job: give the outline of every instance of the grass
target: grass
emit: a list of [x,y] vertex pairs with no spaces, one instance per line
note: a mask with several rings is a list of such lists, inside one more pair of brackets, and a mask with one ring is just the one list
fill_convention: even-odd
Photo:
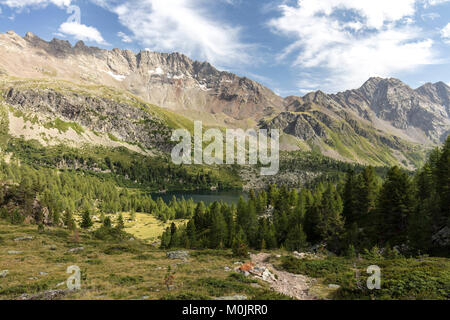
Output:
[[60,133],[62,132],[66,133],[69,129],[73,129],[78,135],[82,135],[85,132],[83,128],[78,124],[74,122],[67,122],[58,118],[53,121],[44,124],[44,127],[48,129],[53,128],[57,129]]
[[[166,258],[166,252],[138,239],[131,241],[127,238],[120,241],[102,241],[93,237],[92,233],[81,230],[77,240],[69,230],[54,228],[47,228],[39,234],[35,225],[12,225],[0,219],[0,270],[9,270],[9,274],[0,281],[0,299],[14,299],[25,293],[34,294],[53,289],[64,289],[64,285],[58,285],[68,280],[67,267],[75,265],[82,269],[82,290],[73,293],[66,299],[139,299],[145,295],[150,299],[207,300],[222,296],[243,295],[255,300],[277,300],[290,298],[270,290],[267,283],[233,272],[225,271],[224,267],[234,268],[234,262],[239,259],[233,258],[230,250],[200,250],[190,251],[189,261],[173,260]],[[270,262],[278,269],[301,274],[318,279],[311,291],[320,298],[337,299],[449,299],[450,271],[450,259],[423,257],[419,259],[400,257],[387,258],[364,256],[359,260],[331,256],[316,260],[300,260],[289,256],[287,252],[273,251],[283,256],[279,259],[273,254]],[[368,276],[366,272],[367,266],[375,264],[381,268],[381,290],[370,291],[364,288]],[[173,286],[169,291],[164,282],[169,266],[174,276]],[[20,236],[33,236],[33,240],[13,241]],[[84,250],[69,254],[69,248],[84,247]],[[359,281],[364,287],[358,288],[356,275],[359,271]],[[340,289],[329,288],[328,284],[338,284]],[[18,254],[8,254],[11,250],[23,252]]]
[[[386,300],[435,299],[448,300],[450,296],[450,259],[425,257],[419,258],[394,257],[388,258],[379,257],[375,258],[366,256],[359,260],[354,260],[341,257],[328,257],[323,260],[301,260],[291,257],[283,257],[279,267],[287,271],[310,276],[319,279],[319,284],[316,292],[333,299],[371,299]],[[366,285],[369,275],[366,268],[371,265],[378,265],[381,269],[381,290],[368,290]],[[330,284],[337,284],[341,288],[332,290],[326,287]]]
[[[221,294],[246,294],[249,298],[268,297],[275,297],[265,283],[260,283],[261,288],[253,288],[249,280],[223,270],[225,265],[231,267],[235,261],[229,253],[208,256],[208,259],[201,259],[192,252],[188,262],[180,264],[181,260],[171,260],[167,258],[165,252],[139,240],[131,241],[106,242],[97,240],[89,233],[81,230],[79,241],[75,241],[72,233],[64,229],[48,228],[42,233],[38,233],[36,226],[26,225],[13,226],[0,219],[1,248],[0,253],[0,270],[7,270],[11,272],[0,283],[0,299],[14,299],[25,293],[33,294],[52,289],[64,289],[64,286],[56,286],[66,281],[69,276],[66,272],[68,266],[75,265],[80,267],[82,274],[82,289],[67,297],[67,299],[138,299],[146,295],[151,299],[212,299]],[[169,291],[164,283],[168,267],[175,273],[174,287]],[[17,236],[33,236],[34,240],[22,241],[13,241]],[[68,253],[68,249],[83,246],[84,250],[74,253]],[[22,254],[8,254],[9,250],[22,251]]]
[[[171,225],[172,221],[169,221],[165,223],[158,219],[154,216],[150,214],[140,213],[135,214],[136,218],[134,221],[130,221],[130,213],[125,213],[123,214],[125,221],[125,231],[135,236],[135,237],[143,240],[152,241],[156,240],[165,230],[165,229]],[[182,220],[176,220],[175,223],[178,226],[187,222],[188,221]]]

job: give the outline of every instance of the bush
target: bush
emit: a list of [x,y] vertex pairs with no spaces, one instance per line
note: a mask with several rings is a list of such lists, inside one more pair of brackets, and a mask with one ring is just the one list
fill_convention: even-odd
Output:
[[103,226],[93,232],[93,236],[97,239],[106,241],[117,240],[123,240],[127,238],[128,234],[120,229]]

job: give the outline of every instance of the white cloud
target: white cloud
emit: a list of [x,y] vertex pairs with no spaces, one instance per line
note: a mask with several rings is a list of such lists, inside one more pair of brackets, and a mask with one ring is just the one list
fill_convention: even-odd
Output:
[[424,7],[426,8],[430,6],[433,6],[442,4],[448,2],[450,2],[450,0],[424,0],[425,4],[424,2]]
[[59,32],[65,35],[73,36],[76,40],[90,41],[105,45],[109,45],[103,38],[100,32],[96,28],[84,25],[77,22],[64,22],[59,28]]
[[133,42],[132,38],[128,35],[122,32],[119,32],[118,31],[117,36],[121,38],[121,41],[125,43],[129,43]]
[[72,0],[0,0],[0,4],[6,5],[12,8],[16,8],[20,10],[26,7],[37,7],[39,8],[48,6],[50,4],[56,5],[62,9],[66,9],[66,12],[70,15],[66,22],[61,24],[56,34],[61,37],[67,36],[71,36],[78,40],[95,42],[99,44],[108,45],[108,44],[104,39],[99,31],[94,27],[85,25],[81,23],[81,12],[79,6],[72,5]]
[[217,19],[211,14],[212,10],[206,10],[215,4],[206,0],[132,0],[116,5],[100,0],[93,0],[97,3],[104,6],[118,15],[119,21],[131,31],[133,39],[137,40],[141,45],[154,51],[163,51],[167,52],[178,51],[197,58],[207,60],[211,63],[225,65],[234,65],[251,61],[248,52],[250,47],[240,41],[240,29]]
[[[274,32],[292,37],[293,41],[280,55],[279,59],[284,59],[288,56],[295,55],[294,65],[307,70],[315,70],[298,83],[300,90],[313,89],[313,84],[318,84],[327,91],[336,91],[351,87],[356,87],[360,85],[371,76],[381,76],[386,77],[399,72],[410,71],[420,66],[433,63],[434,59],[432,48],[432,40],[421,37],[421,30],[413,26],[416,0],[385,0],[371,1],[349,0],[303,0],[294,5],[285,5],[278,6],[282,16],[271,20],[269,24]],[[325,78],[320,78],[317,74],[326,74]],[[347,14],[345,19],[341,16],[343,12]]]
[[441,31],[441,35],[445,42],[446,42],[450,43],[450,23],[448,23]]
[[1,0],[0,3],[8,6],[12,8],[18,8],[20,9],[29,6],[40,6],[44,7],[50,4],[53,4],[59,7],[65,7],[70,5],[71,4],[71,0]]

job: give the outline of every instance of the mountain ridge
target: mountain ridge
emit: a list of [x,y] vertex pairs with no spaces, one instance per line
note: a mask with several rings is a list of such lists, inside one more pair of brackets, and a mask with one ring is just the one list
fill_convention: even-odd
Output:
[[54,39],[48,42],[29,32],[23,38],[12,31],[0,35],[0,74],[21,78],[65,80],[86,85],[101,85],[129,92],[151,105],[156,105],[192,120],[201,120],[209,126],[252,128],[277,128],[282,131],[281,144],[282,150],[318,151],[323,154],[340,160],[379,165],[403,162],[406,167],[414,167],[418,165],[417,149],[425,150],[442,142],[450,132],[450,88],[444,82],[428,83],[414,90],[398,79],[373,77],[367,80],[360,88],[331,94],[319,90],[300,97],[295,96],[281,97],[268,88],[246,77],[240,77],[230,72],[220,71],[209,63],[196,61],[180,53],[161,53],[146,51],[135,53],[129,50],[114,49],[109,50],[86,46],[81,40],[72,46],[69,41]]

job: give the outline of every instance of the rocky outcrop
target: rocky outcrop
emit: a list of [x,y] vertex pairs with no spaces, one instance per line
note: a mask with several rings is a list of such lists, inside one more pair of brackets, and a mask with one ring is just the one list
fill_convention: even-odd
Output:
[[185,259],[189,258],[189,253],[190,252],[181,250],[182,251],[177,251],[167,252],[166,255],[169,259],[180,259],[187,260]]
[[16,109],[25,112],[32,112],[48,119],[46,124],[52,127],[52,121],[58,119],[68,122],[74,122],[94,132],[98,132],[112,135],[119,140],[131,143],[140,144],[148,149],[154,148],[166,151],[170,150],[170,137],[171,131],[162,119],[158,118],[146,110],[147,106],[139,101],[125,102],[116,101],[110,98],[104,98],[100,95],[95,96],[73,92],[59,92],[53,89],[36,89],[10,88],[5,91],[4,96],[5,101]]

